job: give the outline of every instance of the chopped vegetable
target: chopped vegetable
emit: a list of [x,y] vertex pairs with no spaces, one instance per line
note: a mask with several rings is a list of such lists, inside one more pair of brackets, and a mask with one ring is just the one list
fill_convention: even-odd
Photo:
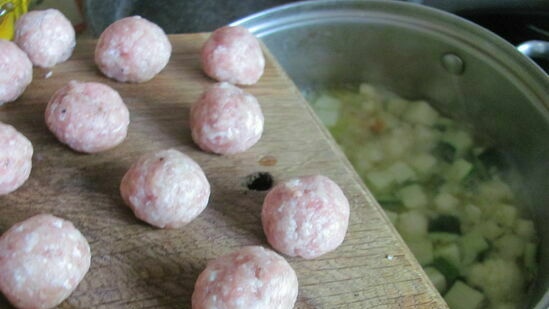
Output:
[[533,221],[525,217],[510,187],[502,179],[502,168],[510,168],[504,155],[491,145],[477,144],[469,130],[456,121],[443,116],[427,102],[419,100],[410,101],[368,84],[362,84],[357,88],[348,87],[324,91],[312,104],[359,174],[370,189],[435,285],[445,297],[451,309],[469,308],[518,308],[524,301],[528,287],[538,271],[537,261],[538,239]]

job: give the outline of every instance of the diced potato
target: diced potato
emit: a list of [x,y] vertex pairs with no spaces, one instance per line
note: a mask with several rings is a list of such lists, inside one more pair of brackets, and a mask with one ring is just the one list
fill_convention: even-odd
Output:
[[517,208],[512,205],[504,204],[500,204],[496,207],[495,211],[493,215],[494,221],[504,227],[505,227],[509,228],[514,227],[516,219],[517,219]]
[[520,300],[521,295],[523,295],[524,283],[524,278],[519,268],[515,262],[505,260],[497,258],[492,258],[473,265],[467,276],[467,281],[473,286],[482,289],[489,300],[493,303],[504,301],[515,301]]
[[373,185],[375,190],[377,190],[377,192],[386,190],[390,185],[392,185],[395,181],[393,174],[389,172],[385,171],[372,171],[368,173],[367,172],[366,178],[369,184]]
[[423,175],[426,175],[432,173],[432,172],[435,167],[437,163],[437,159],[433,156],[427,153],[420,153],[410,158],[409,161],[410,164],[415,171]]
[[393,225],[395,225],[398,219],[398,213],[385,209],[384,210],[385,212],[390,221]]
[[483,236],[489,240],[493,240],[492,241],[496,239],[504,233],[504,230],[495,223],[494,221],[489,220],[485,222],[479,227],[479,228]]
[[421,208],[426,206],[428,202],[427,196],[424,191],[422,187],[416,184],[412,184],[402,188],[396,192],[397,197],[401,199],[405,207],[413,209],[414,208]]
[[492,179],[494,180],[487,181],[480,184],[480,193],[485,199],[493,201],[498,201],[507,200],[511,199],[513,195],[511,190],[508,185],[504,183],[498,179]]
[[473,169],[473,165],[469,162],[463,159],[459,159],[452,163],[452,164],[447,171],[446,175],[447,179],[448,179],[455,182],[459,182],[463,180],[472,170]]
[[501,257],[507,260],[514,261],[519,258],[524,254],[525,244],[524,240],[520,237],[513,234],[505,234],[494,242],[495,247]]
[[459,248],[457,244],[455,243],[451,243],[443,245],[442,245],[434,249],[434,257],[439,257],[443,258],[459,269],[461,265],[461,253]]
[[475,231],[466,234],[461,237],[459,241],[462,257],[462,262],[465,264],[471,264],[477,259],[478,255],[489,248],[489,244],[488,243],[481,233]]
[[535,228],[534,223],[532,220],[522,219],[517,219],[515,223],[514,230],[516,234],[526,239],[531,239],[534,237],[535,233]]
[[424,270],[429,278],[430,280],[437,289],[441,294],[445,292],[447,288],[447,284],[446,279],[442,273],[435,268],[433,267],[425,267]]
[[471,135],[465,131],[461,130],[450,130],[445,132],[442,137],[442,141],[446,142],[452,145],[456,150],[457,155],[460,156],[466,153],[473,145],[473,141]]
[[431,126],[435,124],[440,114],[425,101],[417,101],[415,102],[410,102],[408,106],[403,115],[403,118],[408,121],[413,123],[420,124],[427,126]]
[[427,234],[428,228],[428,220],[425,215],[418,211],[412,210],[413,211],[404,212],[400,214],[396,225],[397,229],[403,238],[410,240],[419,239],[425,238]]
[[481,209],[474,205],[470,204],[469,204],[465,206],[465,212],[467,220],[468,220],[473,223],[477,223],[481,220],[482,214],[482,213]]
[[440,213],[445,214],[450,214],[456,212],[458,206],[460,202],[455,196],[449,193],[439,193],[439,194],[435,196],[434,201],[436,208]]
[[406,181],[415,179],[416,177],[416,173],[404,162],[398,161],[393,164],[388,168],[388,172],[392,173],[393,174],[393,178],[395,179],[397,183],[402,183]]
[[482,308],[485,299],[484,295],[480,292],[474,289],[461,281],[456,281],[454,284],[446,294],[444,298],[450,308],[451,309],[478,309]]

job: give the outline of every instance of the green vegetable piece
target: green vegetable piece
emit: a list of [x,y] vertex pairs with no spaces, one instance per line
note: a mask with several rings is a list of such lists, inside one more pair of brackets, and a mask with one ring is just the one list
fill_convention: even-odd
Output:
[[427,239],[420,239],[422,240],[407,241],[406,243],[409,248],[416,258],[420,264],[420,265],[424,266],[432,263],[434,258],[433,251],[433,244]]
[[485,238],[478,232],[469,232],[459,239],[459,243],[462,255],[462,262],[467,265],[473,263],[477,258],[480,255],[488,249],[489,249],[489,245]]
[[448,163],[452,163],[455,159],[456,153],[456,148],[449,143],[440,141],[442,142],[437,143],[435,147],[432,151],[433,155],[443,161]]
[[429,221],[428,232],[440,232],[456,234],[461,234],[460,221],[458,217],[450,215],[441,215]]
[[425,267],[424,270],[429,278],[430,280],[437,289],[441,294],[445,292],[447,288],[446,279],[442,273],[435,268],[433,267]]
[[438,257],[434,259],[432,266],[438,270],[439,272],[443,274],[446,279],[447,284],[450,285],[454,283],[460,275],[460,272],[458,268],[454,264],[450,262],[446,259],[441,257]]
[[446,294],[444,298],[450,308],[451,309],[479,309],[483,307],[485,299],[484,295],[480,292],[474,289],[461,281],[456,281],[454,284]]

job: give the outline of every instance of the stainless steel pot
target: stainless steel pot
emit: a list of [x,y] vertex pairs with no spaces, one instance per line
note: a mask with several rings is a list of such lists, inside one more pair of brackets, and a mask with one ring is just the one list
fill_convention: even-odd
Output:
[[261,38],[301,90],[337,84],[366,82],[381,85],[409,99],[426,99],[434,103],[439,110],[470,125],[480,134],[491,139],[512,161],[519,175],[513,185],[528,210],[532,212],[541,241],[540,256],[540,273],[532,293],[530,308],[549,308],[549,226],[545,221],[549,216],[549,106],[549,78],[542,70],[503,39],[480,27],[454,15],[430,8],[409,3],[388,1],[333,0],[329,1],[310,1],[283,6],[264,11],[233,23],[245,26]]

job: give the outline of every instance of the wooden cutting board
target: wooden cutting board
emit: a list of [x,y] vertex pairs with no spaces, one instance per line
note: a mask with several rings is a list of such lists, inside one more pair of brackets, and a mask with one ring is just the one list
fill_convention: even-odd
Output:
[[[298,90],[268,52],[265,74],[258,84],[244,88],[258,98],[265,116],[265,132],[260,142],[244,154],[221,156],[202,152],[192,143],[188,120],[190,106],[213,81],[202,75],[199,60],[199,50],[208,34],[170,35],[174,50],[169,64],[154,80],[141,84],[118,83],[102,76],[93,62],[94,40],[80,40],[70,60],[53,68],[51,77],[46,78],[47,70],[35,68],[33,81],[21,98],[0,108],[0,121],[11,124],[31,140],[34,146],[33,169],[29,180],[14,193],[0,197],[0,232],[4,232],[13,224],[39,213],[50,213],[70,220],[81,230],[91,245],[92,263],[89,272],[72,296],[63,303],[59,308],[190,308],[194,282],[209,260],[245,245],[268,245],[262,230],[260,218],[261,206],[267,191],[249,190],[246,185],[249,176],[259,172],[269,173],[276,183],[294,176],[324,174],[341,186],[352,206],[349,229],[344,242],[337,250],[313,260],[287,258],[298,274],[300,287],[296,308],[447,308],[375,201],[326,130],[320,123]],[[152,227],[136,219],[120,198],[118,187],[122,177],[131,164],[144,153],[172,147],[187,153],[203,167],[212,187],[209,206],[198,218],[182,229],[163,230]],[[99,154],[89,155],[77,153],[58,142],[46,127],[42,116],[51,94],[70,80],[103,82],[118,90],[131,112],[131,122],[127,139],[115,149]],[[0,307],[9,308],[7,301],[0,295]]]

